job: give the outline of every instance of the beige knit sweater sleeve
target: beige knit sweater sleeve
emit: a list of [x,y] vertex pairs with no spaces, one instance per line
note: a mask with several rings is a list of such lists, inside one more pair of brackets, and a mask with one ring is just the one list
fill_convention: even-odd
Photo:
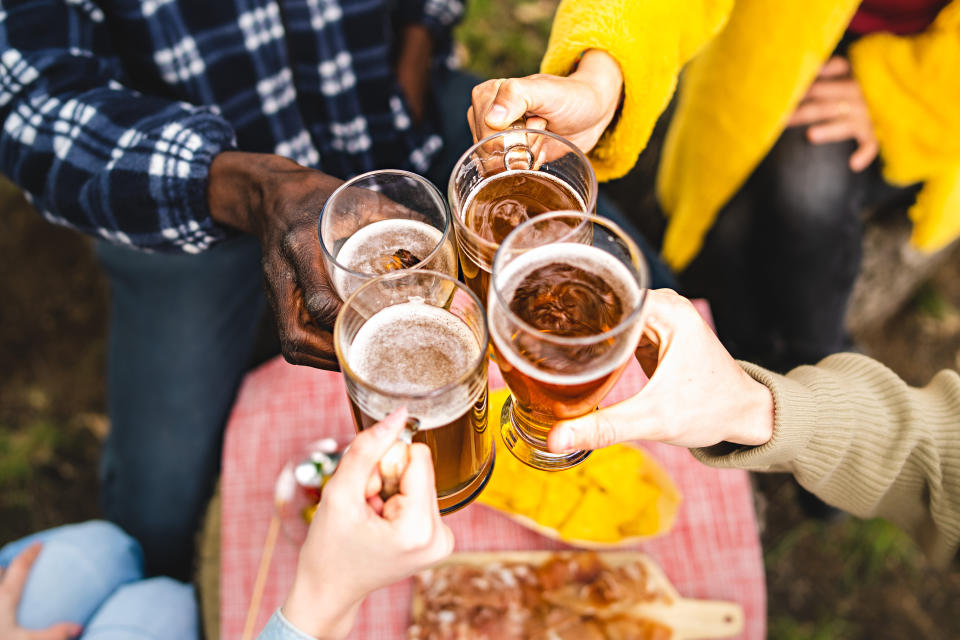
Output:
[[783,377],[746,362],[740,365],[754,378],[771,389],[775,405],[775,434],[767,444],[753,448],[727,444],[692,451],[699,460],[711,466],[740,468],[757,471],[792,471],[800,484],[830,504],[861,517],[883,516],[908,530],[936,563],[949,563],[960,543],[960,376],[950,370],[939,373],[925,388],[910,387],[887,367],[863,355],[839,354],[827,358],[815,366],[799,367]]

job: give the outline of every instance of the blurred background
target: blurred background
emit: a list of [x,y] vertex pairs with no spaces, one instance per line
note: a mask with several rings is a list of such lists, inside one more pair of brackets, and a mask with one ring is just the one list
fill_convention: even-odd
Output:
[[[109,428],[105,412],[105,343],[109,302],[106,284],[85,237],[42,221],[12,185],[0,177],[0,544],[36,530],[98,516],[97,471],[99,445]],[[770,638],[788,640],[842,638],[960,638],[960,619],[954,608],[960,600],[960,570],[936,571],[929,567],[905,533],[882,521],[862,521],[845,516],[828,522],[806,519],[796,505],[794,484],[779,476],[755,477],[768,583]],[[960,247],[955,246],[932,257],[917,255],[903,246],[908,230],[902,211],[868,212],[864,272],[857,286],[849,318],[850,328],[861,350],[887,364],[912,384],[925,384],[938,369],[960,367]],[[545,45],[556,0],[469,0],[467,17],[458,29],[457,54],[463,66],[484,78],[517,76],[535,72]],[[652,144],[632,174],[610,187],[612,194],[632,193],[623,210],[656,235],[657,224],[649,219],[656,145]]]

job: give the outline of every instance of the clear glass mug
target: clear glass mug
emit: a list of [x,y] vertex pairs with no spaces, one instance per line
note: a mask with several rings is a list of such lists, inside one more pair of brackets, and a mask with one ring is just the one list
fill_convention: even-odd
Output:
[[509,232],[525,220],[548,211],[567,210],[593,212],[596,206],[597,182],[590,162],[577,147],[562,137],[545,131],[511,128],[492,135],[479,141],[463,154],[453,169],[448,186],[448,198],[452,212],[464,281],[485,304],[493,260],[497,248]]
[[585,460],[590,451],[549,452],[546,438],[557,421],[577,418],[594,411],[613,386],[634,353],[643,328],[642,310],[649,284],[649,271],[637,245],[614,222],[581,212],[551,212],[528,220],[508,235],[497,252],[492,270],[487,314],[493,352],[512,397],[503,408],[500,426],[505,445],[519,460],[537,469],[558,470],[569,468]]
[[456,277],[458,270],[450,213],[438,189],[426,179],[413,173],[400,170],[378,170],[359,175],[341,185],[325,202],[318,223],[318,231],[324,264],[330,282],[342,301],[363,283],[377,275],[401,269],[429,269]]
[[484,309],[474,294],[462,283],[446,274],[416,269],[381,275],[363,284],[344,302],[334,327],[334,346],[345,380],[349,400],[358,430],[367,428],[401,406],[406,406],[417,427],[412,439],[427,444],[433,455],[439,507],[443,515],[467,505],[480,494],[492,471],[495,453],[492,431],[487,427],[487,362],[489,337]]

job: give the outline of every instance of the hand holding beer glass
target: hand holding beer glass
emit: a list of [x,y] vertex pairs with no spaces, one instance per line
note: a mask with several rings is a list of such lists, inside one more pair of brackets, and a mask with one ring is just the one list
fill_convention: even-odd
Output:
[[425,178],[403,170],[378,170],[359,175],[341,185],[325,202],[317,225],[326,272],[339,297],[344,300],[363,283],[377,275],[401,269],[429,269],[457,277],[457,260],[449,212],[440,192]]
[[369,280],[346,299],[334,328],[334,343],[358,431],[366,429],[401,406],[406,406],[416,428],[412,440],[426,444],[432,452],[439,509],[443,515],[465,506],[480,493],[493,469],[494,449],[492,433],[487,427],[487,352],[489,338],[483,308],[470,290],[449,275],[417,269],[408,269]]
[[636,244],[613,222],[580,212],[554,212],[541,215],[522,223],[503,241],[493,263],[488,308],[488,320],[495,357],[513,398],[505,404],[501,417],[501,431],[505,445],[519,459],[534,468],[559,471],[577,465],[591,453],[585,450],[557,453],[548,451],[547,436],[555,423],[592,413],[617,381],[636,348],[643,329],[642,312],[649,280],[647,267]]
[[485,304],[488,290],[490,272],[496,250],[505,237],[522,222],[549,211],[566,210],[592,212],[596,206],[597,182],[589,161],[579,149],[563,138],[551,133],[529,129],[509,129],[480,140],[458,160],[451,175],[448,196],[453,215],[464,281]]

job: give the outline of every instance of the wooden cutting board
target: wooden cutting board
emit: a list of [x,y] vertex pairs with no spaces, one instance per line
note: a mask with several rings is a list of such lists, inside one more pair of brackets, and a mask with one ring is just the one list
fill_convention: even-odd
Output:
[[[593,605],[579,600],[569,599],[559,600],[554,598],[550,601],[580,613],[601,617],[621,615],[653,620],[672,629],[672,640],[702,640],[733,637],[742,632],[744,625],[744,616],[742,606],[736,602],[701,600],[684,598],[680,595],[659,566],[645,553],[627,551],[607,551],[596,553],[610,568],[640,562],[646,570],[651,587],[665,596],[662,601],[646,602],[626,607],[612,607],[598,611]],[[536,566],[542,565],[558,553],[553,551],[501,551],[497,552],[469,552],[453,554],[443,565],[452,564],[482,566],[499,563],[520,563]],[[423,611],[423,603],[415,592],[412,607],[413,619],[417,620]]]

